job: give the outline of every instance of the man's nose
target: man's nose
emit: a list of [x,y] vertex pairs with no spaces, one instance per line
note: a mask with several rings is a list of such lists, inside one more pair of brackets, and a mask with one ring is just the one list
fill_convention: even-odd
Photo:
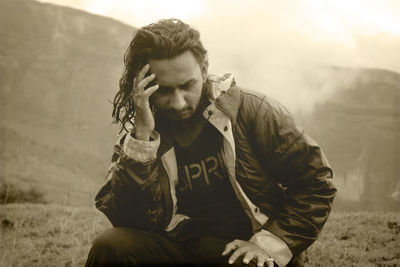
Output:
[[175,88],[177,89],[174,89],[172,94],[170,98],[170,102],[169,104],[172,109],[177,110],[182,110],[184,107],[186,103],[185,99],[183,94],[179,88]]

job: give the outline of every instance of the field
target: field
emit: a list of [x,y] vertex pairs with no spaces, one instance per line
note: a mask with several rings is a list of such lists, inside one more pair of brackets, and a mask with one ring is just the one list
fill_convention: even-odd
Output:
[[[37,204],[9,204],[0,206],[1,231],[0,250],[0,266],[83,266],[92,241],[100,232],[111,226],[104,216],[93,208],[83,208],[53,205]],[[400,266],[400,213],[388,212],[334,212],[327,223],[318,241],[312,245],[309,251],[309,266]]]

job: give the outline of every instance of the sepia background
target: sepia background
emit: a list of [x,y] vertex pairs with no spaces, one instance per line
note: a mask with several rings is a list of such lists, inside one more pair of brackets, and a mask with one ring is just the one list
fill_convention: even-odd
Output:
[[318,142],[328,157],[334,172],[334,179],[339,191],[333,206],[333,214],[317,244],[309,250],[315,260],[310,265],[327,265],[394,266],[400,262],[400,97],[400,1],[318,1],[314,0],[262,1],[194,0],[190,1],[68,0],[35,1],[31,0],[0,0],[0,196],[3,245],[0,260],[6,266],[38,265],[45,266],[82,265],[93,238],[110,224],[93,208],[94,196],[104,180],[119,128],[111,123],[112,100],[118,89],[118,83],[123,67],[123,56],[135,29],[162,18],[177,17],[200,30],[203,42],[209,53],[210,73],[233,73],[239,86],[262,92],[282,102],[295,116],[308,134]]

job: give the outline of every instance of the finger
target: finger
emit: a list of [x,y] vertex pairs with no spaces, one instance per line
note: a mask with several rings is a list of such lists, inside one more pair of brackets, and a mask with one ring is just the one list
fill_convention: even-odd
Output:
[[145,75],[148,71],[150,67],[149,64],[146,64],[140,71],[138,75],[137,76],[137,81],[139,82],[143,79]]
[[133,80],[133,87],[135,87],[137,82],[137,76],[135,76]]
[[140,90],[137,86],[137,77],[135,77],[133,81],[133,87],[131,92],[132,96],[138,95],[138,94],[142,93],[144,89]]
[[266,260],[267,264],[268,267],[274,267],[274,262],[271,258],[270,260]]
[[152,74],[143,79],[138,82],[137,87],[141,89],[142,88],[146,87],[155,77],[155,74]]
[[226,255],[233,250],[234,250],[239,247],[240,240],[235,240],[231,242],[226,245],[224,250],[222,254],[224,256]]
[[239,257],[247,252],[249,248],[247,247],[242,247],[238,249],[231,255],[231,257],[229,259],[229,264],[231,264],[235,262]]
[[265,263],[266,258],[262,255],[261,254],[257,256],[257,267],[263,267]]
[[143,93],[143,96],[149,98],[153,93],[159,89],[159,85],[157,84],[148,88],[144,91],[143,91],[142,95]]
[[245,255],[243,259],[243,263],[248,264],[251,260],[255,258],[256,255],[252,252],[250,251],[248,251]]

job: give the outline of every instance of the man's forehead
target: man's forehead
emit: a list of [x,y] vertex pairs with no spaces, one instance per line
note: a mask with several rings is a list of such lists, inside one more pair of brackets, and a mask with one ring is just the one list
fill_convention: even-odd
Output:
[[170,59],[153,59],[149,60],[150,71],[156,75],[156,82],[161,85],[170,86],[174,86],[181,85],[189,81],[189,80],[198,78],[197,76],[201,73],[199,64],[196,59],[190,51],[188,51],[174,58]]
[[178,72],[171,71],[167,73],[162,73],[156,74],[156,78],[155,79],[158,84],[164,86],[175,86],[182,85],[188,82],[189,81],[197,78],[196,74],[190,71]]

